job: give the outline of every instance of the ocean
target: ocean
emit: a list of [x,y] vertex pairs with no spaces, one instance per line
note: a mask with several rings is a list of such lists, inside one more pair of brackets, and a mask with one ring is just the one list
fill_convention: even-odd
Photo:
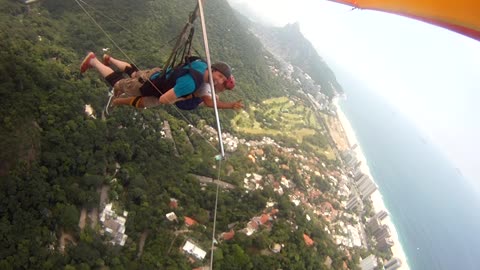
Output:
[[369,167],[397,230],[411,270],[447,269],[456,270],[480,270],[480,195],[475,193],[468,182],[442,153],[439,147],[432,144],[409,119],[405,117],[385,100],[351,77],[336,72],[337,78],[345,91],[348,98],[340,101],[340,105],[355,132],[358,141],[368,162]]

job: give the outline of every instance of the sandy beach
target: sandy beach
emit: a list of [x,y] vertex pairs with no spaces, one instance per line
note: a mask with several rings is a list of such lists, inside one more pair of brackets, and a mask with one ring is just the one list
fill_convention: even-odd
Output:
[[[350,124],[350,123],[338,104],[338,100],[333,101],[336,105],[338,118],[342,125],[345,133],[351,146],[358,144],[355,150],[358,160],[361,161],[361,168],[362,172],[371,177],[372,180],[375,181],[371,173],[365,156],[362,151],[361,146],[358,142],[354,131]],[[405,270],[409,270],[410,268],[408,264],[407,258],[404,251],[399,239],[397,231],[392,221],[390,215],[382,221],[383,224],[387,224],[391,230],[392,238],[395,244],[391,249],[394,257],[396,257],[402,261],[402,266],[397,269]],[[372,202],[375,212],[379,212],[380,210],[384,210],[391,214],[386,207],[384,202],[382,196],[378,190],[371,195]]]

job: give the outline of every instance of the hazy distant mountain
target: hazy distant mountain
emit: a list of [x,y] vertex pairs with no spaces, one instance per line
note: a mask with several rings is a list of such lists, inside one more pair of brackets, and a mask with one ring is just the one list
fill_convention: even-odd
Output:
[[[251,24],[249,23],[251,22],[258,23],[269,26],[273,26],[273,24],[269,22],[269,21],[265,19],[257,12],[250,7],[247,3],[243,2],[238,2],[234,0],[227,0],[227,1],[238,15],[240,15],[238,19],[247,25]],[[244,22],[247,21],[249,22]]]
[[288,24],[283,27],[276,27],[268,25],[260,16],[246,5],[242,3],[236,3],[230,0],[230,4],[241,14],[239,17],[245,16],[251,21],[250,25],[250,29],[262,42],[267,49],[273,54],[285,61],[299,68],[309,75],[315,82],[321,86],[322,92],[331,98],[337,93],[342,95],[343,89],[337,81],[333,72],[319,55],[311,43],[303,35],[300,30],[300,26],[298,23]]

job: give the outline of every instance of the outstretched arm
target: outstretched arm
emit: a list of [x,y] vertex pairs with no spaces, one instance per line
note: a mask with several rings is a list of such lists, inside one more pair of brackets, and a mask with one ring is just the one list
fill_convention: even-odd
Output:
[[[220,109],[240,109],[244,108],[244,105],[241,100],[239,100],[235,102],[223,102],[218,99],[217,100],[217,108]],[[209,107],[213,108],[214,106],[213,100],[211,96],[203,96],[202,99],[205,105]]]

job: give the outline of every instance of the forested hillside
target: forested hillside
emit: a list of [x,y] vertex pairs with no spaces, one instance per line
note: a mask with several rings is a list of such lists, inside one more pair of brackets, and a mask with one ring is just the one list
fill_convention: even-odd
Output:
[[311,43],[306,39],[300,31],[300,27],[298,23],[288,24],[283,27],[278,27],[264,26],[260,24],[252,24],[253,31],[258,34],[264,44],[277,55],[286,60],[311,76],[315,83],[321,86],[321,91],[331,99],[336,95],[343,94],[343,90],[341,86],[337,81],[333,72],[318,54]]
[[[167,42],[179,34],[195,4],[189,0],[162,1],[144,0],[87,1],[43,0],[27,6],[19,1],[0,0],[0,111],[2,123],[0,129],[0,269],[190,269],[208,262],[190,262],[180,249],[185,240],[173,232],[180,229],[185,216],[191,216],[203,225],[189,230],[193,238],[208,248],[213,224],[214,187],[200,185],[191,174],[216,177],[215,143],[209,144],[204,137],[194,134],[189,125],[193,124],[198,128],[215,123],[212,110],[204,108],[181,115],[169,106],[139,111],[132,108],[114,108],[110,116],[102,118],[102,111],[108,99],[106,84],[93,72],[79,75],[79,63],[89,50],[101,55],[103,48],[110,48],[110,54],[123,58],[127,56],[142,68],[162,65],[173,46]],[[214,265],[219,269],[326,269],[324,262],[328,255],[333,269],[339,269],[346,259],[323,230],[322,224],[307,223],[302,209],[296,208],[284,197],[280,198],[271,189],[247,193],[239,188],[220,192],[217,225],[218,230],[227,232],[229,224],[243,224],[263,210],[270,197],[279,201],[279,222],[269,231],[252,238],[238,232],[233,241],[220,243],[215,252]],[[238,84],[233,92],[226,93],[222,99],[243,99],[247,106],[271,97],[287,95],[290,83],[274,76],[269,67],[275,63],[256,38],[237,20],[228,4],[222,0],[207,0],[205,9],[212,59],[231,63]],[[129,212],[126,227],[127,241],[124,247],[114,246],[105,241],[98,218],[101,193],[116,203],[116,208]],[[243,144],[226,162],[226,166],[219,169],[227,182],[240,186],[244,175],[257,167],[247,159],[247,150]],[[164,215],[172,210],[169,205],[170,197],[182,202],[176,212],[180,222],[174,223],[167,221]],[[286,248],[277,257],[258,252],[276,242],[286,243]],[[224,130],[234,132],[229,121],[238,112],[221,110],[220,117]],[[106,35],[94,24],[76,3],[81,3],[122,50],[114,46]],[[302,235],[307,231],[317,244],[314,249],[304,246]],[[168,121],[174,140],[166,139],[160,132],[164,127],[164,121]],[[201,31],[198,26],[194,47],[202,53]],[[96,113],[96,118],[84,115],[84,104],[90,104]],[[275,174],[299,178],[294,169],[291,174],[279,171]],[[293,231],[287,220],[294,220],[300,229]],[[336,165],[333,161],[324,161],[331,166]]]
[[[92,50],[101,55],[101,49],[107,47],[111,48],[111,54],[122,58],[126,58],[81,10],[73,1],[63,1],[47,0],[33,5],[29,8],[14,1],[2,1],[2,11],[6,13],[2,18],[2,81],[2,113],[5,123],[3,127],[11,132],[23,133],[13,137],[20,139],[28,135],[23,132],[18,132],[20,123],[34,137],[36,129],[32,127],[32,121],[44,117],[52,122],[59,123],[52,112],[47,116],[40,110],[57,106],[56,112],[68,119],[81,115],[84,104],[91,103],[96,111],[101,111],[106,101],[106,85],[93,73],[80,78],[78,70],[79,62],[88,51]],[[88,2],[96,11],[87,8],[128,57],[134,60],[137,65],[144,68],[162,65],[174,45],[166,42],[178,35],[196,1],[187,1],[168,4],[157,1],[115,1],[114,9],[111,2],[97,1]],[[233,17],[228,15],[231,11],[225,2],[213,0],[208,2],[207,21],[209,25],[210,46],[213,60],[223,60],[231,64],[238,82],[233,98],[260,101],[265,98],[285,93],[285,84],[274,79],[266,64],[263,55],[267,53],[262,50],[260,43],[244,30]],[[4,148],[2,161],[19,151],[7,151],[15,144],[11,135],[8,140],[2,140],[3,144],[11,146]],[[200,28],[198,27],[194,48],[202,53]],[[204,119],[212,119],[213,114],[208,109],[197,112]],[[225,112],[220,116],[231,119],[232,113]],[[118,25],[104,16],[114,19]]]

